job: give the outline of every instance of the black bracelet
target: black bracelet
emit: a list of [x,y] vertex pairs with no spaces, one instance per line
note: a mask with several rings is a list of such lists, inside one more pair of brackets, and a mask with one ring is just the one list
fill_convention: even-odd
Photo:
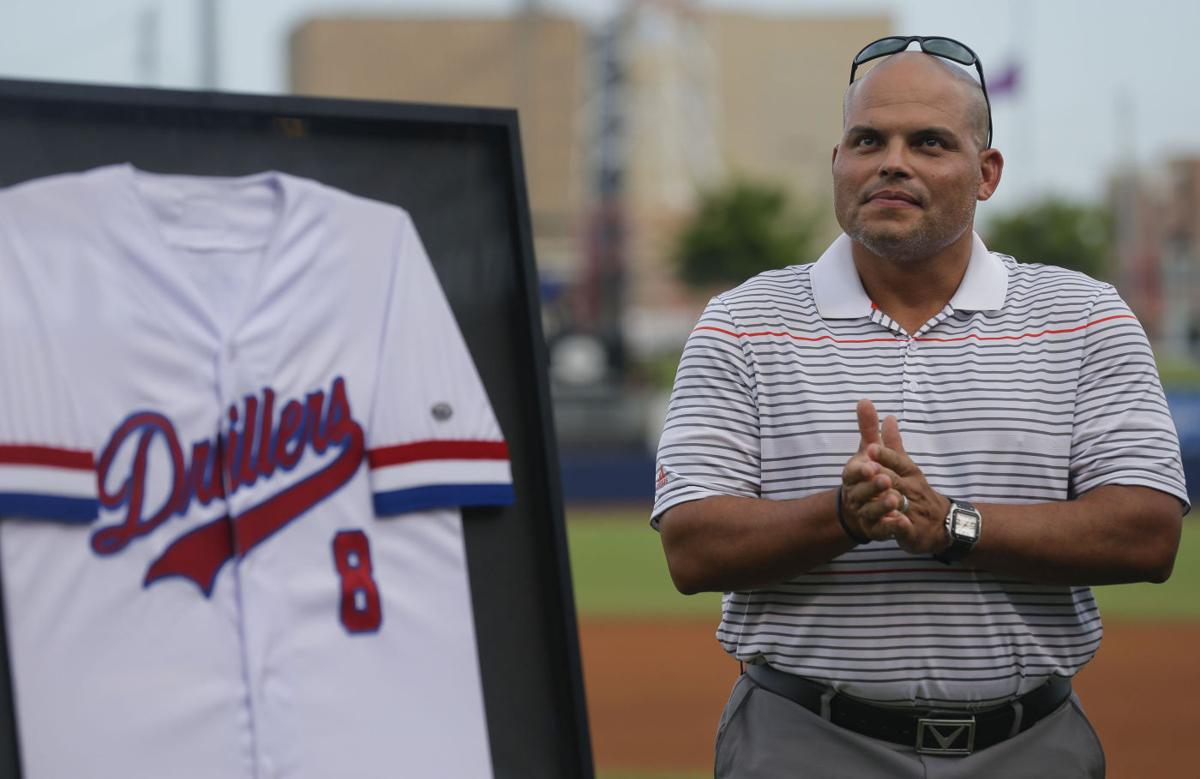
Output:
[[844,518],[842,510],[842,485],[838,486],[836,496],[836,514],[838,522],[847,536],[857,544],[862,544],[869,543],[870,539],[857,534],[849,527]]

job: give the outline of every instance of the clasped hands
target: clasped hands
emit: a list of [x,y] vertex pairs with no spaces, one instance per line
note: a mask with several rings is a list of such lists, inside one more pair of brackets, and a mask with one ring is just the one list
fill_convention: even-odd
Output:
[[859,535],[874,540],[894,539],[903,550],[911,554],[935,554],[945,550],[949,543],[944,523],[951,502],[931,488],[921,471],[905,451],[896,417],[888,416],[880,427],[878,413],[870,400],[864,399],[858,402],[857,413],[860,441],[859,449],[848,461],[842,473],[841,508],[843,520],[850,530]]

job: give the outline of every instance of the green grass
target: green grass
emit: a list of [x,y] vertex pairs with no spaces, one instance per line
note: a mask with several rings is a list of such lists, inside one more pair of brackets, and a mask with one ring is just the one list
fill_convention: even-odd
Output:
[[1173,358],[1162,355],[1156,355],[1156,361],[1163,386],[1169,390],[1194,390],[1200,387],[1200,364],[1190,359]]
[[1152,584],[1146,583],[1096,587],[1094,592],[1100,605],[1102,616],[1108,620],[1134,621],[1139,620],[1176,620],[1187,621],[1200,620],[1200,514],[1185,518],[1182,537],[1172,576],[1165,584]]
[[642,508],[603,510],[569,509],[567,513],[570,556],[577,609],[584,616],[707,617],[715,620],[720,615],[720,594],[710,593],[688,596],[681,595],[671,583],[658,534],[649,527],[649,506]]
[[[606,510],[569,508],[567,513],[570,554],[577,607],[582,616],[603,616],[704,618],[716,621],[720,612],[720,594],[709,593],[683,597],[671,584],[657,533],[648,527],[649,506]],[[1172,577],[1166,584],[1135,584],[1094,588],[1106,620],[1200,620],[1200,518],[1185,519],[1183,539]],[[610,775],[607,779],[635,779],[633,775],[625,776]]]

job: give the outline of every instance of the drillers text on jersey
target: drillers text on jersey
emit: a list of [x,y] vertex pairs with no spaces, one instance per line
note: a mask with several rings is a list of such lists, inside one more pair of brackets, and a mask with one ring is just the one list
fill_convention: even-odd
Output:
[[[145,585],[167,576],[182,576],[196,583],[207,596],[222,564],[233,557],[243,557],[260,542],[345,484],[356,472],[363,458],[364,433],[352,415],[343,377],[335,378],[328,393],[322,390],[308,393],[305,398],[288,400],[276,418],[276,393],[269,387],[261,389],[260,397],[249,395],[228,410],[227,432],[192,444],[188,458],[171,419],[155,411],[134,412],[115,429],[96,464],[100,505],[111,510],[124,509],[124,522],[96,530],[90,542],[95,553],[109,555],[122,551],[130,542],[159,528],[173,516],[186,516],[194,500],[205,506],[277,472],[293,470],[308,451],[321,455],[331,446],[341,450],[325,467],[232,518],[225,516],[182,535],[147,570]],[[148,486],[165,476],[151,471],[151,447],[164,447],[169,463],[169,493],[158,507],[147,507]],[[115,472],[117,462],[127,463],[127,471]]]

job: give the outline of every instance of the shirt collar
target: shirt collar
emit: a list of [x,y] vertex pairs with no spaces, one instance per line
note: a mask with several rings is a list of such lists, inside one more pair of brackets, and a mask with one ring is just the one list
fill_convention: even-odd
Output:
[[[816,307],[822,318],[832,319],[866,317],[871,315],[873,304],[864,289],[852,259],[850,238],[843,233],[829,247],[815,263],[811,272],[811,280]],[[972,251],[966,272],[958,288],[950,300],[950,305],[954,310],[985,311],[1002,309],[1007,290],[1008,270],[1000,259],[988,251],[978,234],[973,232]]]

